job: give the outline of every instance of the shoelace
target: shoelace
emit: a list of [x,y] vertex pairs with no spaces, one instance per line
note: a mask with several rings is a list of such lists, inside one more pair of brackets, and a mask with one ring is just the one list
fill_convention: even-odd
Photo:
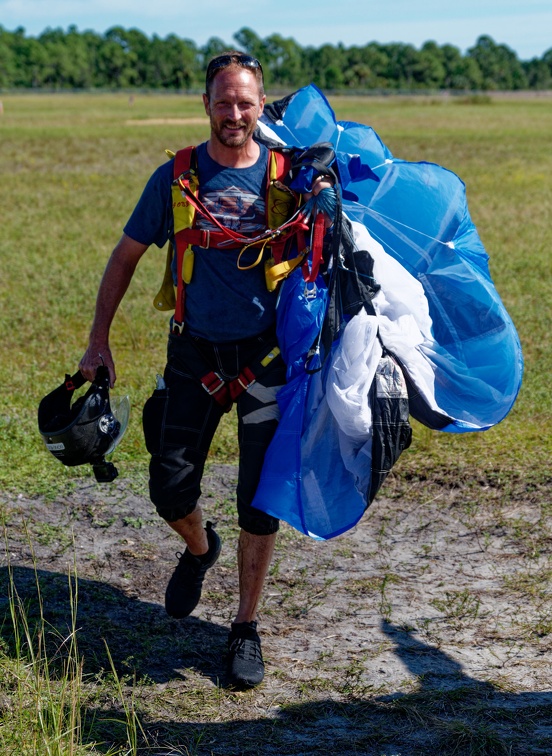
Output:
[[199,572],[204,565],[193,555],[186,551],[184,552],[176,552],[176,555],[179,561],[176,567],[176,572],[179,574],[183,572]]
[[248,661],[257,661],[262,662],[262,656],[259,642],[251,639],[237,638],[232,641],[230,647],[230,651],[234,653],[241,659]]

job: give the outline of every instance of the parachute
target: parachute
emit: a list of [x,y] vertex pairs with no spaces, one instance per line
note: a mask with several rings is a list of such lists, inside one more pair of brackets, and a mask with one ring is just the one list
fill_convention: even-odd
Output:
[[[310,85],[265,108],[260,124],[262,138],[300,148],[329,141],[336,153],[334,168],[339,175],[343,213],[354,238],[351,250],[334,261],[338,281],[332,295],[322,276],[307,288],[298,269],[282,284],[278,306],[278,339],[288,365],[288,383],[277,396],[282,418],[268,452],[253,506],[286,521],[300,531],[318,539],[332,538],[356,525],[402,450],[409,445],[408,413],[432,429],[454,433],[487,430],[509,413],[519,391],[524,366],[518,334],[490,278],[488,257],[468,211],[465,186],[458,176],[437,164],[397,160],[370,126],[337,120],[327,100],[315,86]],[[309,370],[309,350],[334,310],[344,303],[348,311],[339,313],[322,369],[316,372]]]

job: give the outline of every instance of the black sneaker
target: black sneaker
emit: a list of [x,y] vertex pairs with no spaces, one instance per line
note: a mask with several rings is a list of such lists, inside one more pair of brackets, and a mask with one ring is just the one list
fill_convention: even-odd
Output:
[[237,689],[251,688],[261,683],[264,677],[264,664],[262,655],[260,638],[256,630],[258,622],[232,623],[228,639],[228,681],[230,686]]
[[208,521],[205,528],[209,545],[209,549],[206,554],[199,556],[192,555],[187,548],[183,554],[177,554],[179,561],[167,586],[165,597],[165,608],[170,617],[180,619],[187,617],[196,607],[200,599],[204,577],[208,569],[214,565],[218,558],[221,550],[221,540],[212,527],[212,523]]

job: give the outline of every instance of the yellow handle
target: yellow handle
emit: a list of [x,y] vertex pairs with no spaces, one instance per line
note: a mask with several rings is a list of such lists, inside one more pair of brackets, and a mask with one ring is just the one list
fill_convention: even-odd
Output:
[[278,264],[265,267],[265,274],[268,290],[273,291],[276,287],[278,282],[286,277],[304,261],[307,251],[305,251],[294,258],[290,260],[284,261]]
[[182,276],[184,283],[188,284],[192,281],[192,277],[194,262],[194,252],[190,244],[184,252],[183,263]]

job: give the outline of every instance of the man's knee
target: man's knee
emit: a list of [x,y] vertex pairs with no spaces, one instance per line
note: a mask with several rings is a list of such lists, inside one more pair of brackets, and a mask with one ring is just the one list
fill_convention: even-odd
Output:
[[201,495],[200,481],[203,468],[202,461],[196,465],[192,463],[168,465],[167,460],[153,457],[150,462],[150,477],[149,484],[150,498],[159,516],[168,522],[173,522],[187,516],[193,512]]
[[197,505],[197,500],[188,504],[174,503],[163,501],[154,501],[152,496],[152,501],[160,517],[170,524],[179,520],[183,519],[192,513],[195,509]]
[[249,506],[250,507],[239,508],[238,523],[241,529],[250,534],[255,535],[271,535],[279,531],[279,520],[261,511]]

